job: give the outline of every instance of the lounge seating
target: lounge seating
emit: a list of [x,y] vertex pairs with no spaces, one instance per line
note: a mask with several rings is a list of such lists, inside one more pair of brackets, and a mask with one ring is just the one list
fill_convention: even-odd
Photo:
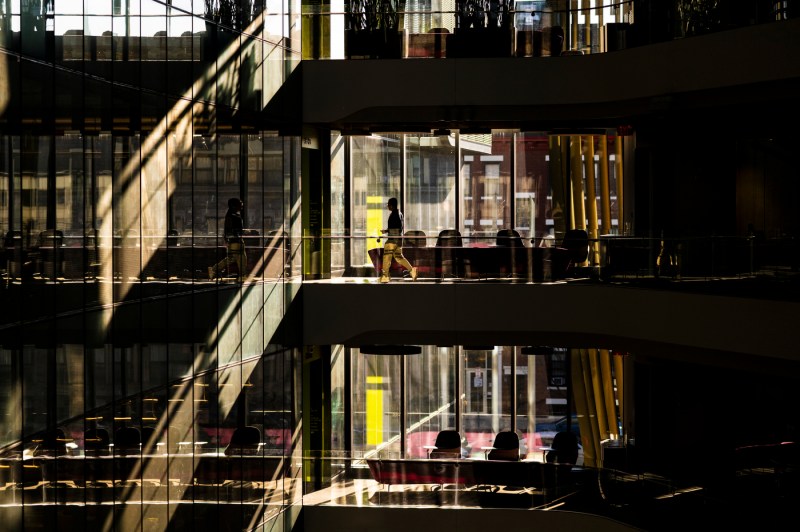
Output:
[[575,465],[577,462],[579,451],[577,434],[576,436],[573,432],[565,431],[557,433],[553,439],[551,447],[546,456],[546,462],[551,463],[566,464]]
[[257,427],[251,426],[239,427],[234,431],[230,441],[224,452],[226,456],[236,455],[239,456],[250,456],[260,454],[262,442],[261,441],[261,432]]
[[502,431],[497,434],[494,439],[493,446],[487,453],[487,460],[520,461],[520,443],[518,434],[513,431]]
[[461,437],[458,431],[449,429],[440,431],[437,436],[434,446],[429,453],[429,458],[435,459],[439,458],[452,459],[456,459],[461,458]]
[[442,485],[449,484],[465,486],[470,486],[476,484],[473,472],[473,467],[476,462],[469,460],[442,460],[368,459],[367,461],[371,474],[376,481],[387,486],[407,484],[421,484]]

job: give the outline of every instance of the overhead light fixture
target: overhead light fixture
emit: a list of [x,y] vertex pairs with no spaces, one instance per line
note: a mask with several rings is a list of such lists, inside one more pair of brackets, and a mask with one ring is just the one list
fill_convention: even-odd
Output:
[[412,345],[363,345],[358,348],[362,354],[383,355],[416,355],[421,354],[421,347]]
[[462,350],[469,351],[492,351],[496,348],[495,347],[494,345],[464,345]]
[[554,348],[550,346],[526,346],[521,349],[521,353],[525,355],[533,355],[537,356],[542,355],[552,355],[554,352]]

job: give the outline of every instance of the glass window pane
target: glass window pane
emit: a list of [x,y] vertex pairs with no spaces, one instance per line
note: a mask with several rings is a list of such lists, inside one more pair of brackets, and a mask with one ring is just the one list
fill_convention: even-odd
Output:
[[454,134],[447,135],[406,135],[405,173],[406,201],[404,212],[406,230],[423,230],[428,237],[436,237],[441,230],[456,228],[455,163],[456,140]]
[[[463,401],[463,434],[469,443],[472,457],[485,458],[484,449],[491,446],[496,432],[511,429],[510,372],[511,361],[509,348],[495,348],[491,350],[472,350],[464,347],[464,365],[462,377]],[[510,375],[505,374],[507,368]]]
[[[390,197],[399,197],[400,185],[401,139],[400,135],[390,135],[376,136],[351,136],[352,214],[351,230],[354,237],[352,241],[352,262],[354,266],[362,266],[370,263],[367,250],[382,246],[375,238],[380,235],[380,230],[385,227],[388,214],[386,203]],[[406,225],[408,228],[408,218],[406,214]]]
[[400,450],[400,372],[401,356],[364,355],[358,352],[353,358],[352,375],[354,393],[352,414],[353,432],[353,447],[354,455],[387,457],[391,456],[398,457]]
[[523,238],[545,239],[553,236],[553,221],[550,212],[552,208],[552,199],[548,166],[549,162],[549,138],[546,134],[528,133],[521,133],[516,135],[515,148],[515,228]]
[[484,239],[488,242],[493,242],[498,230],[502,228],[510,228],[512,201],[510,188],[512,133],[498,132],[489,135],[462,135],[460,139],[462,178],[462,235],[472,243],[478,242]]
[[454,348],[440,348],[433,346],[425,346],[420,356],[407,357],[406,380],[406,457],[415,458],[423,458],[428,456],[428,448],[434,444],[438,432],[445,429],[456,429],[456,384],[457,358]]

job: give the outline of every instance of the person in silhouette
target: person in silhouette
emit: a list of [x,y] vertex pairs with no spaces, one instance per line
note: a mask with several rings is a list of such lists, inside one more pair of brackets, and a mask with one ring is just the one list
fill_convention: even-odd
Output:
[[215,279],[220,271],[224,269],[230,274],[231,270],[230,266],[235,264],[237,268],[237,279],[240,283],[244,277],[246,261],[246,255],[243,237],[244,231],[244,224],[241,212],[244,206],[243,202],[237,197],[228,200],[228,209],[225,216],[224,227],[224,237],[226,242],[227,252],[225,257],[215,265],[208,267],[208,271],[209,279]]
[[383,259],[380,283],[388,283],[390,280],[390,268],[393,259],[410,271],[411,279],[416,281],[417,275],[417,269],[403,256],[402,249],[402,237],[404,229],[404,221],[402,212],[398,209],[398,203],[396,198],[392,197],[387,201],[387,207],[390,212],[387,225],[387,229],[380,231],[388,236],[384,244]]

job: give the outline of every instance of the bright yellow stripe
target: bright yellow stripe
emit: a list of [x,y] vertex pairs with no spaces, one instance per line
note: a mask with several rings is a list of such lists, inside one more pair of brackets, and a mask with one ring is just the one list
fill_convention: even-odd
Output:
[[[377,445],[383,442],[383,396],[384,390],[380,388],[378,389],[366,389],[366,419],[367,445]],[[383,377],[379,376],[368,376],[366,380],[367,384],[383,384]]]

